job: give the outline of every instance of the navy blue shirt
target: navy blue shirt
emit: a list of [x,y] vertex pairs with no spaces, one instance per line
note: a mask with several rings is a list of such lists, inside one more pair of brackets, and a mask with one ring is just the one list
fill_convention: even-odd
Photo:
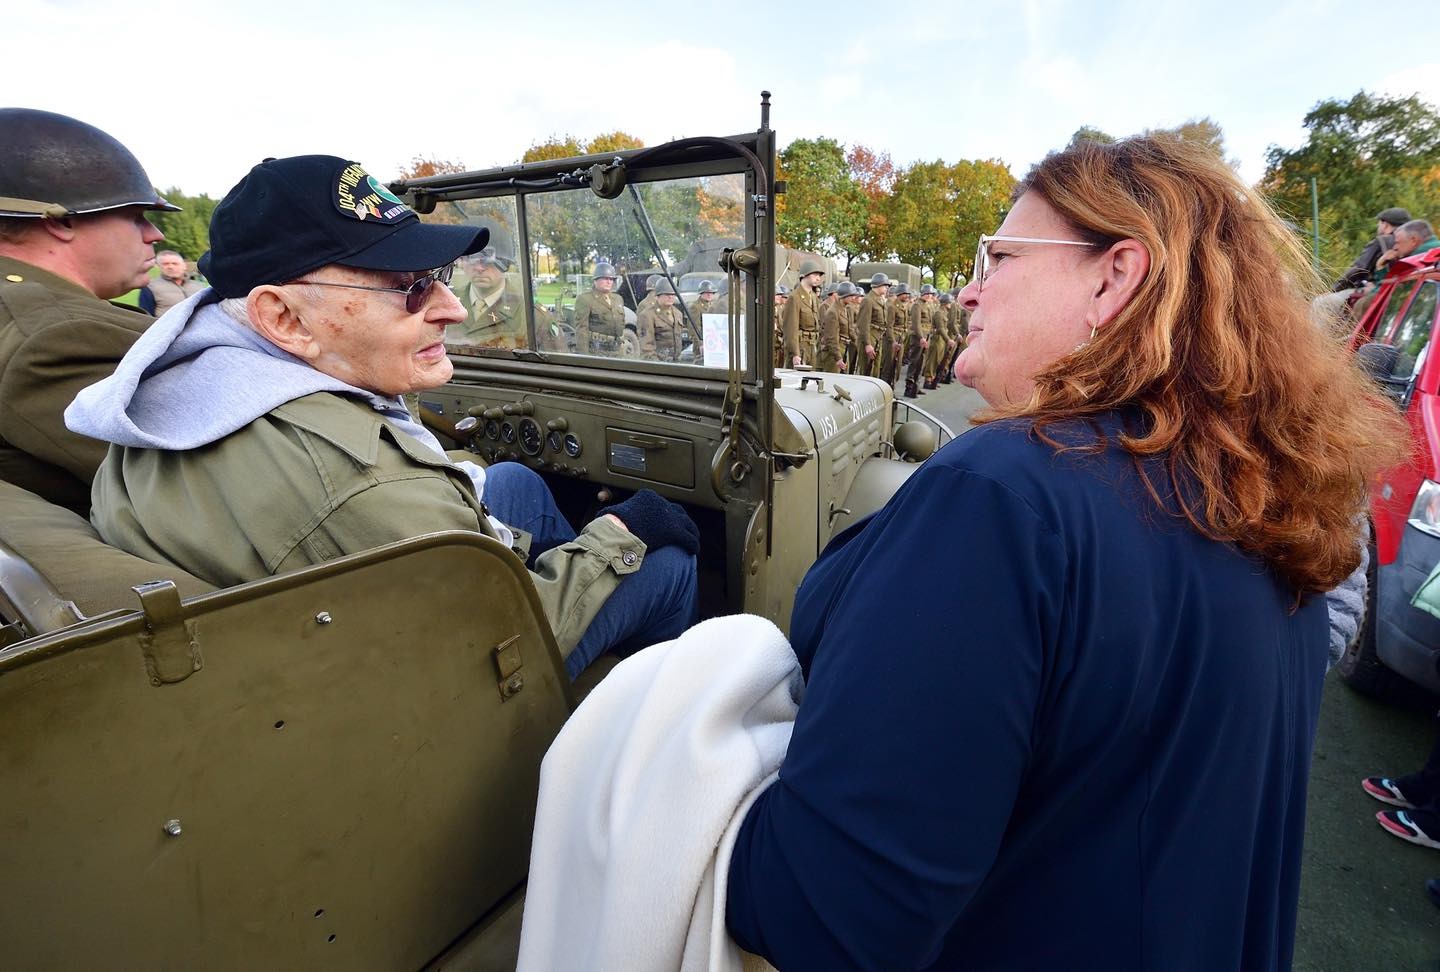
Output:
[[735,940],[783,969],[1084,969],[1213,970],[1289,968],[1292,953],[1308,770],[1328,650],[1324,598],[1304,600],[1235,545],[1207,540],[1150,498],[1130,457],[1112,443],[1102,454],[1058,453],[1012,421],[973,429],[926,461],[881,512],[834,539],[798,591],[790,634],[808,681],[780,779],[754,804],[741,829],[729,869],[728,925]]

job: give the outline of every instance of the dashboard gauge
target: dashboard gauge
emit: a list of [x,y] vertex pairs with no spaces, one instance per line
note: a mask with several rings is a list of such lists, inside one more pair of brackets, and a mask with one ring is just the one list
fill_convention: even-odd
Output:
[[563,441],[564,452],[571,458],[578,458],[581,454],[582,449],[580,441],[574,434],[565,434]]
[[564,437],[562,433],[558,431],[551,431],[548,436],[548,444],[551,451],[558,453],[564,450],[564,446],[563,441]]
[[533,419],[525,418],[519,422],[519,442],[522,452],[530,456],[536,456],[541,453],[544,443],[544,437],[539,426]]
[[517,436],[516,428],[511,422],[505,422],[501,425],[500,432],[502,441],[508,444],[515,443]]
[[498,440],[500,433],[499,423],[495,420],[491,419],[486,421],[484,429],[484,433],[487,438],[491,440]]

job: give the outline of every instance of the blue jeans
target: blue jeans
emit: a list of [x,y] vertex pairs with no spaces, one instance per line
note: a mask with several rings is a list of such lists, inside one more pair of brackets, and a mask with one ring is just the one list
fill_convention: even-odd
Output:
[[[619,586],[611,593],[564,664],[571,679],[607,650],[626,656],[646,646],[676,637],[696,622],[698,609],[695,557],[678,548],[669,546],[647,551],[639,570],[621,577]],[[576,538],[577,532],[556,506],[548,487],[537,473],[517,462],[503,462],[487,468],[484,502],[494,516],[503,523],[531,534],[530,565],[542,553]]]

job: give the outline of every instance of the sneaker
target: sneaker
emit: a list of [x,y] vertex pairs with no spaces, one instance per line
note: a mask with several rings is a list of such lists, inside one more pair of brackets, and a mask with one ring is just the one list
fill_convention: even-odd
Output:
[[1362,782],[1362,789],[1369,795],[1380,802],[1407,809],[1411,809],[1415,806],[1403,796],[1395,782],[1391,779],[1377,776],[1365,778]]
[[[1430,836],[1426,833],[1406,809],[1396,811],[1381,811],[1376,814],[1377,821],[1388,832],[1404,840],[1423,846],[1440,849],[1440,841]],[[1415,811],[1422,816],[1422,822],[1430,828],[1432,833],[1440,834],[1440,814],[1423,811]]]

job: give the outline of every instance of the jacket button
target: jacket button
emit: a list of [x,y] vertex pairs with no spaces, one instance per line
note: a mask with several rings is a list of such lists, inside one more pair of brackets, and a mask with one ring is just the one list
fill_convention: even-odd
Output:
[[627,566],[633,566],[636,562],[638,558],[636,554],[632,551],[627,550],[622,555],[622,562]]

